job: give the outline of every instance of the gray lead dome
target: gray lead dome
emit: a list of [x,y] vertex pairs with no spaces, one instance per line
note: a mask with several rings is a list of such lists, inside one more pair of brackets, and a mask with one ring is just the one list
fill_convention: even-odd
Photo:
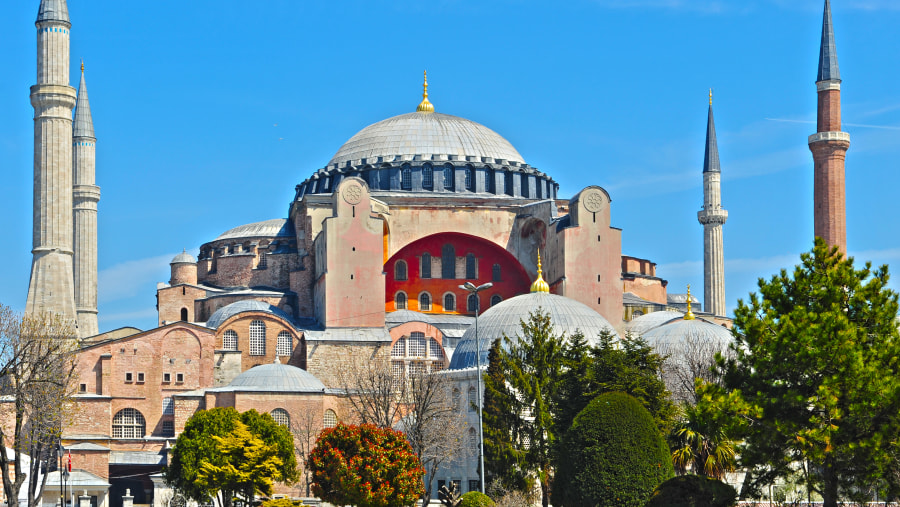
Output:
[[307,393],[314,392],[325,392],[325,386],[318,378],[304,370],[293,366],[277,363],[272,363],[253,367],[237,376],[228,386],[211,390],[212,391],[253,391]]

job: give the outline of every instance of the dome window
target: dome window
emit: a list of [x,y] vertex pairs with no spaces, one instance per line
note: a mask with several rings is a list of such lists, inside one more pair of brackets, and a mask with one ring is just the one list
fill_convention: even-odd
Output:
[[465,186],[466,190],[470,191],[474,191],[474,171],[472,165],[467,165],[464,172],[465,180]]
[[445,190],[454,190],[454,167],[450,164],[445,164],[443,170],[443,186]]
[[288,331],[282,331],[277,335],[276,351],[276,355],[279,356],[286,357],[291,356],[293,339],[291,335]]
[[411,170],[408,164],[405,164],[401,170],[401,190],[412,190],[412,183]]
[[496,194],[495,171],[489,167],[485,169],[485,191],[489,193]]
[[504,174],[504,192],[506,195],[513,196],[515,195],[514,188],[514,173],[508,170]]
[[543,192],[544,182],[539,177],[536,182],[536,196],[534,196],[538,199],[543,199]]
[[226,330],[223,336],[223,350],[237,351],[238,337],[237,333],[233,330]]
[[431,164],[425,164],[422,169],[422,185],[424,189],[429,190],[433,190],[434,183],[433,176],[433,169]]
[[265,323],[256,319],[249,325],[250,356],[264,356],[266,353],[266,346],[265,342],[266,328]]
[[521,173],[521,191],[522,197],[530,198],[529,178],[525,173]]

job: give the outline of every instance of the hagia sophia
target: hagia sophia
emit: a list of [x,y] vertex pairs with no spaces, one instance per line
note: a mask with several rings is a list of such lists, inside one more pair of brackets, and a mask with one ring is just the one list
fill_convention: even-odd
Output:
[[[725,314],[723,228],[728,216],[721,201],[721,170],[710,94],[705,159],[696,176],[703,179],[704,199],[697,218],[704,230],[704,304],[689,293],[673,293],[651,259],[622,255],[622,231],[612,222],[613,197],[595,180],[569,198],[560,197],[553,177],[530,165],[506,139],[486,126],[445,113],[429,99],[426,75],[423,97],[410,101],[411,110],[363,128],[337,149],[333,157],[296,185],[295,195],[283,217],[234,227],[202,244],[197,258],[185,252],[171,260],[171,277],[157,289],[158,327],[144,331],[128,327],[101,333],[97,321],[97,205],[101,194],[95,180],[96,141],[83,69],[78,90],[69,86],[69,18],[66,0],[41,0],[37,16],[38,72],[30,97],[35,110],[34,260],[27,295],[27,312],[52,311],[75,320],[80,340],[76,402],[79,415],[64,428],[62,440],[74,463],[70,481],[98,507],[120,507],[127,489],[133,503],[167,507],[172,497],[160,474],[176,437],[195,411],[219,406],[266,412],[287,426],[311,415],[322,428],[353,419],[341,374],[359,364],[384,361],[396,377],[444,370],[462,396],[472,397],[492,339],[517,333],[520,320],[539,307],[550,314],[559,333],[582,332],[591,341],[604,329],[624,338],[629,331],[652,337],[657,347],[670,347],[687,338],[728,344],[730,320]],[[840,130],[840,84],[829,4],[826,0],[818,78],[819,129],[809,140],[815,163],[816,234],[844,249],[843,159],[850,137]],[[477,452],[470,447],[468,456],[428,479],[436,485],[457,481],[465,492],[478,488]],[[52,471],[47,485],[47,506],[59,496],[60,476]],[[276,493],[290,497],[308,496],[300,485],[280,487]],[[462,404],[469,424],[468,439],[476,438],[477,417]],[[479,293],[461,288],[464,283],[493,285]]]

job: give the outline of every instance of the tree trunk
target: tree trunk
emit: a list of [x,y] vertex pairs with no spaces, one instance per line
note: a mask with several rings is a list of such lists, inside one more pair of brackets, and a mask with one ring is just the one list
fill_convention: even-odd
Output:
[[838,483],[837,476],[832,458],[826,458],[823,473],[823,507],[837,507],[838,503]]

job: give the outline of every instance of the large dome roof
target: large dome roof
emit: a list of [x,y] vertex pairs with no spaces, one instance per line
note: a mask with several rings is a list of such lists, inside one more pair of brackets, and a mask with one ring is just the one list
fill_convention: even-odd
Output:
[[[540,292],[534,292],[506,300],[492,307],[479,317],[477,322],[481,365],[487,366],[488,352],[493,341],[504,336],[514,337],[521,334],[521,321],[528,320],[529,314],[540,308],[549,313],[556,333],[570,337],[580,331],[591,345],[599,344],[598,337],[603,330],[616,334],[612,325],[598,313],[583,303],[558,295]],[[476,351],[475,326],[470,326],[457,346],[452,357],[449,369],[462,369],[476,366]]]
[[464,160],[468,157],[476,157],[478,162],[487,161],[482,159],[504,160],[524,164],[523,158],[509,142],[491,129],[470,120],[446,114],[414,112],[393,117],[365,127],[344,144],[329,162],[328,167],[341,167],[411,159],[417,155],[426,160],[437,159],[446,159],[450,154]]
[[214,241],[229,239],[247,238],[254,237],[291,237],[292,233],[288,219],[272,219],[265,221],[242,225],[228,230],[217,237]]

